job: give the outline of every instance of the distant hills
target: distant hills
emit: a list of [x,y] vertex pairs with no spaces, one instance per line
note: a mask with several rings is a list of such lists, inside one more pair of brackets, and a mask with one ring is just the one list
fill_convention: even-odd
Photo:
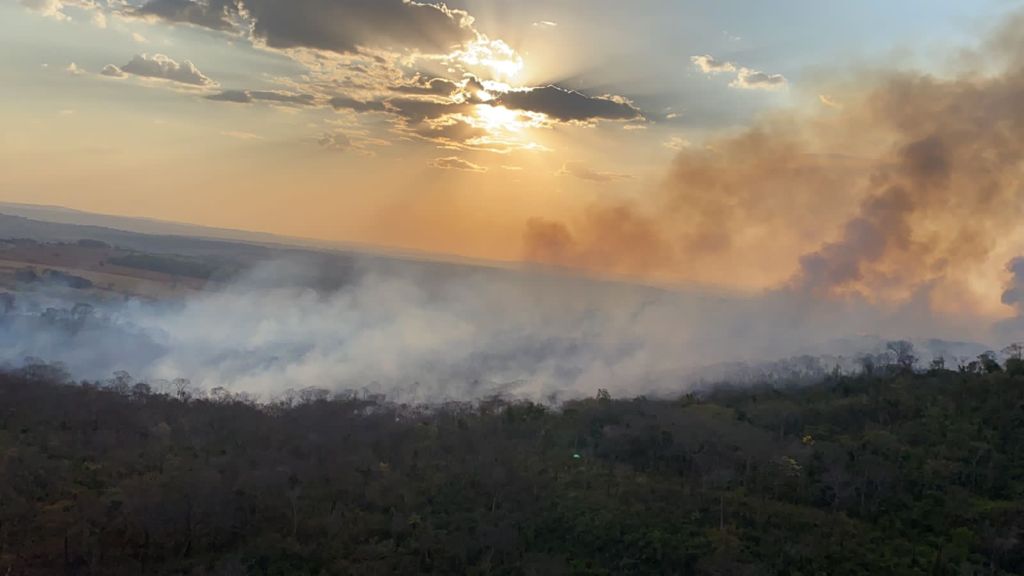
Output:
[[[503,263],[358,243],[328,241],[233,229],[203,226],[143,217],[135,217],[100,214],[56,206],[0,202],[0,238],[20,237],[43,241],[72,241],[82,239],[94,239],[137,250],[155,251],[151,241],[123,233],[130,233],[161,237],[160,246],[172,248],[172,252],[199,255],[212,248],[218,252],[227,246],[222,242],[239,243],[279,249],[298,249],[352,253],[403,259],[458,263],[492,267],[504,267]],[[21,221],[9,217],[19,217]]]

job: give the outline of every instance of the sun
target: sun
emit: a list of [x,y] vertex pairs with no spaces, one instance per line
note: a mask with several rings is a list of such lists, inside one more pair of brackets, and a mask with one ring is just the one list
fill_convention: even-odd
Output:
[[535,140],[538,135],[536,131],[531,129],[550,127],[550,121],[546,115],[527,111],[513,110],[493,102],[473,105],[472,113],[462,116],[469,124],[486,132],[487,136],[477,139],[481,143],[500,143],[504,146],[511,146],[517,149],[542,151],[550,149]]
[[492,133],[501,132],[520,132],[529,125],[523,121],[521,113],[517,111],[510,110],[503,106],[496,106],[488,104],[477,104],[474,109],[474,115],[478,125],[483,128]]

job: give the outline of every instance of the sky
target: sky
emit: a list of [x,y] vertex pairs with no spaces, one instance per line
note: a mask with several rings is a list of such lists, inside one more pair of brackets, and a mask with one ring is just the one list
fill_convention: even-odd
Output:
[[1019,225],[1022,115],[1019,1],[892,1],[466,0],[445,4],[402,0],[6,0],[0,4],[0,199],[498,261],[527,261],[640,280],[750,291],[791,288],[817,295],[917,302],[936,310],[1010,318],[1018,301],[1003,297],[1014,275],[1008,264],[1024,251]]

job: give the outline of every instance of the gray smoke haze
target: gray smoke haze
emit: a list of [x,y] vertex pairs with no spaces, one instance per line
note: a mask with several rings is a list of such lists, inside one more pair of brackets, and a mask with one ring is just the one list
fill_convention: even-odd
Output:
[[1016,311],[1015,317],[1000,322],[997,327],[997,331],[1004,340],[1015,341],[1024,339],[1024,257],[1019,257],[1012,260],[1007,267],[1011,277],[1002,296],[1002,303],[1013,307]]
[[202,389],[218,387],[268,398],[290,389],[366,390],[408,403],[479,399],[494,394],[548,401],[591,394],[600,387],[619,395],[677,394],[697,384],[708,369],[725,362],[773,360],[799,354],[845,354],[848,362],[880,341],[837,340],[859,334],[907,337],[966,336],[960,325],[928,317],[919,307],[881,308],[862,302],[837,303],[809,300],[787,292],[750,296],[668,291],[545,273],[463,269],[460,273],[440,274],[428,267],[407,271],[399,267],[363,266],[347,285],[329,291],[306,288],[320,272],[301,262],[282,261],[263,264],[229,287],[173,302],[111,301],[76,307],[73,289],[18,292],[13,310],[0,314],[0,361],[18,365],[26,356],[64,363],[75,378],[102,379],[121,369],[147,381],[187,378]]
[[[721,291],[661,290],[546,273],[482,270],[449,274],[367,265],[336,291],[307,288],[321,271],[295,261],[267,263],[224,289],[173,302],[96,302],[93,309],[78,307],[71,291],[19,293],[14,308],[0,315],[0,361],[17,363],[27,356],[63,362],[77,378],[105,378],[118,369],[144,379],[188,378],[202,388],[220,387],[270,396],[290,388],[368,389],[402,401],[472,400],[497,393],[538,399],[590,395],[599,387],[621,395],[679,392],[697,384],[709,370],[724,363],[770,361],[802,354],[857,356],[882,340],[943,338],[1005,344],[1023,325],[1024,263],[1004,263],[1024,252],[1020,223],[1024,210],[1024,17],[1017,16],[972,54],[977,64],[971,71],[945,76],[891,70],[863,73],[831,88],[843,104],[771,114],[748,129],[680,152],[670,168],[663,188],[634,203],[598,205],[578,215],[543,215],[526,223],[525,256],[532,261],[637,277],[658,277],[764,290],[753,295]],[[1018,318],[991,326],[1005,281],[1013,275],[1001,302],[1017,308]],[[290,30],[262,32],[291,42]]]

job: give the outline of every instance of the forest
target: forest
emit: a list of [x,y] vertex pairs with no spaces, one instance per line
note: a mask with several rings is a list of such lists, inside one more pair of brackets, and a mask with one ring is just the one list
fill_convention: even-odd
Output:
[[1018,346],[1003,363],[992,354],[949,368],[939,361],[918,369],[911,349],[896,345],[885,362],[867,361],[858,374],[836,372],[811,384],[709,385],[672,398],[614,398],[607,392],[553,406],[508,399],[426,406],[399,405],[379,396],[305,389],[266,402],[218,388],[202,394],[183,380],[151,386],[122,373],[105,382],[73,382],[59,366],[36,363],[4,370],[0,378],[0,575],[19,575],[648,574],[739,575],[1024,574],[1024,366]]

